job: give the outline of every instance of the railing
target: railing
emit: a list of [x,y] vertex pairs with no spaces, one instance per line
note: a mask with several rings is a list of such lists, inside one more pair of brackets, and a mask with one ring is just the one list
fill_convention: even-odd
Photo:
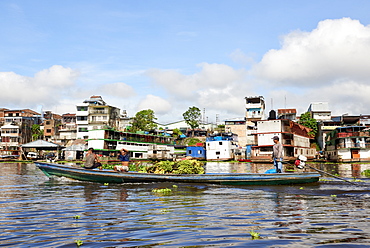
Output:
[[91,114],[108,114],[108,111],[104,110],[92,110],[88,112]]
[[336,134],[336,138],[340,138],[353,137],[370,137],[370,136],[369,132],[365,132],[362,131],[358,132],[341,132]]
[[361,149],[370,148],[370,143],[344,143],[346,144],[341,143],[339,144],[337,144],[336,147],[337,149],[350,148],[357,148]]

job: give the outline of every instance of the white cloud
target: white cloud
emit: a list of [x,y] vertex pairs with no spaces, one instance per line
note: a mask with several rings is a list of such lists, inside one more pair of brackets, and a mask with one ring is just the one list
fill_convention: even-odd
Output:
[[115,97],[127,98],[132,97],[136,95],[134,88],[129,85],[126,84],[121,82],[117,82],[117,83],[106,84],[102,85],[98,88],[98,91]]
[[156,114],[160,114],[158,115],[164,114],[171,110],[171,104],[166,100],[160,97],[152,95],[147,95],[146,98],[141,101],[140,102],[138,105],[138,111],[149,109],[153,110],[155,113]]
[[264,55],[262,60],[254,69],[255,74],[260,77],[282,85],[296,85],[309,87],[313,85],[319,85],[341,79],[350,78],[360,80],[370,77],[369,63],[370,65],[370,27],[362,25],[359,21],[348,18],[334,20],[325,20],[320,22],[316,29],[311,32],[294,31],[282,37],[282,48],[278,50],[271,50]]
[[76,78],[78,77],[79,73],[70,68],[66,68],[55,64],[54,66],[36,73],[34,77],[28,77],[19,75],[13,72],[0,72],[0,82],[2,89],[0,92],[0,104],[4,107],[17,107],[30,108],[41,105],[46,105],[53,106],[58,104],[59,100],[66,96],[70,89],[70,88],[74,86]]
[[243,111],[243,100],[253,86],[246,82],[246,71],[242,70],[237,70],[225,64],[216,64],[202,63],[197,66],[202,69],[197,73],[189,75],[184,75],[177,71],[173,70],[165,70],[153,69],[148,71],[147,75],[152,78],[154,84],[163,87],[169,94],[174,101],[182,103],[181,109],[187,109],[187,107],[195,105],[200,108],[207,108],[207,110],[213,110],[216,112],[230,111],[232,113],[239,113]]

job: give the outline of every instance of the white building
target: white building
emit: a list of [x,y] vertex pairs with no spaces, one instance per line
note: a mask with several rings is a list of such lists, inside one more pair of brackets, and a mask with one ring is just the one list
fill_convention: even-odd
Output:
[[[162,128],[164,130],[171,130],[178,129],[182,132],[184,133],[188,130],[191,130],[191,127],[187,124],[185,120],[182,120],[180,121],[164,124],[161,124],[157,123],[157,127],[160,128]],[[204,130],[213,131],[217,126],[217,125],[210,123],[206,123],[200,122],[199,127],[197,128]]]
[[246,107],[245,118],[246,122],[245,123],[245,138],[243,138],[243,136],[239,134],[242,140],[245,140],[244,144],[249,145],[255,145],[256,143],[255,137],[256,129],[256,121],[263,120],[265,120],[265,101],[263,96],[251,96],[249,97],[245,97],[246,102],[245,109]]
[[81,104],[77,105],[76,121],[77,127],[77,139],[87,139],[89,130],[109,128],[113,128],[118,129],[120,120],[120,109],[112,106],[107,105],[103,100],[101,96],[91,96],[90,99],[86,100]]
[[252,155],[251,159],[255,161],[270,161],[272,153],[273,142],[272,138],[275,136],[278,136],[281,144],[283,145],[283,154],[285,159],[293,159],[299,156],[299,155],[303,155],[310,159],[314,158],[316,154],[316,150],[314,148],[310,148],[310,138],[308,133],[311,129],[290,120],[284,119],[278,119],[274,120],[257,121],[257,134],[258,145],[252,147]]
[[316,119],[318,122],[323,121],[330,121],[331,119],[331,110],[329,110],[329,107],[328,102],[315,102],[311,103],[308,109],[308,113],[309,111],[311,115],[311,118]]
[[235,153],[238,149],[239,148],[237,142],[238,142],[237,135],[229,133],[231,134],[227,135],[223,135],[221,134],[218,136],[213,136],[207,137],[206,142],[206,159],[209,161],[225,161],[230,160],[234,158]]
[[18,146],[20,143],[21,138],[20,129],[18,125],[10,124],[6,124],[0,128],[1,132],[1,145],[3,149],[12,149],[17,150]]

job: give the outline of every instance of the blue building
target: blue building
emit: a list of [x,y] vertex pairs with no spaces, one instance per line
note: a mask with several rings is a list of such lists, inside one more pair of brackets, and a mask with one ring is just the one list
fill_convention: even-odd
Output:
[[186,149],[186,156],[193,157],[191,158],[202,160],[206,160],[206,149],[202,146],[188,146]]

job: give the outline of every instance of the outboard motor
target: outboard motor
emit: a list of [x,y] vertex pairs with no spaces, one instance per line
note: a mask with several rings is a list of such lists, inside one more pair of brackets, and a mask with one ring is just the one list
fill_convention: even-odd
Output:
[[307,157],[303,156],[304,155],[299,155],[297,159],[296,161],[295,159],[295,163],[294,163],[297,168],[302,169],[304,168],[305,164],[306,160],[307,162]]

